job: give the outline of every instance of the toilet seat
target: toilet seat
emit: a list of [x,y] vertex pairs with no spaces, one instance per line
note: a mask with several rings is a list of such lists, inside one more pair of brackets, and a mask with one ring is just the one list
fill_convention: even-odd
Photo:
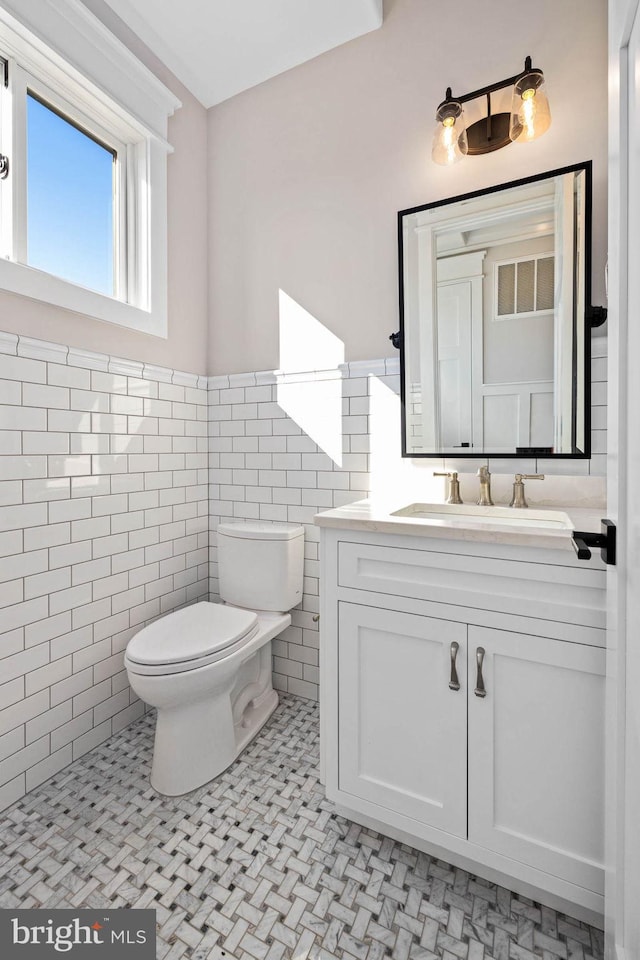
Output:
[[126,664],[132,672],[146,675],[179,673],[200,668],[230,655],[249,642],[256,634],[259,628],[258,617],[254,611],[203,601],[174,612],[170,617],[164,617],[144,628],[129,642],[126,653]]

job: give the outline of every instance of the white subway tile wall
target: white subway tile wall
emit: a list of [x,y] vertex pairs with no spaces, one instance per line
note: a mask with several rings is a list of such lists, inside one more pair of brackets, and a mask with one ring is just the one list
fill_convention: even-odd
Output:
[[[315,700],[318,696],[319,532],[312,519],[318,511],[361,499],[412,468],[422,484],[443,461],[399,462],[398,359],[346,364],[338,370],[278,376],[271,372],[208,378],[0,333],[0,809],[139,716],[144,708],[129,690],[122,655],[128,639],[147,622],[186,603],[217,597],[216,527],[221,518],[255,518],[303,523],[305,530],[304,602],[292,612],[292,626],[273,642],[274,685],[282,690]],[[605,475],[606,455],[606,340],[593,340],[593,460],[531,464],[550,473]]]
[[129,689],[122,655],[129,638],[150,620],[187,603],[208,598],[208,529],[207,400],[206,379],[117,359],[7,335],[0,337],[0,446],[0,809],[141,715],[144,708]]
[[[301,606],[292,612],[292,626],[273,643],[274,685],[280,690],[314,699],[318,698],[319,626],[316,618],[319,608],[319,532],[312,519],[316,513],[376,494],[398,493],[397,478],[408,480],[412,464],[419,483],[425,482],[427,472],[450,465],[442,460],[400,461],[399,360],[393,359],[347,363],[336,370],[281,375],[265,372],[209,378],[211,597],[218,594],[216,540],[217,523],[232,517],[301,523],[305,526],[304,596]],[[527,471],[569,476],[606,476],[606,338],[592,339],[592,460],[527,461]],[[341,455],[329,456],[299,424],[310,422],[322,431],[323,421],[312,414],[318,401],[317,384],[334,377],[342,414],[332,422]],[[297,382],[295,420],[278,402],[280,389]],[[513,473],[522,468],[522,461],[488,461],[493,473]],[[455,465],[475,474],[477,460]]]
[[[221,520],[246,518],[301,523],[305,528],[305,546],[303,603],[292,611],[292,625],[273,641],[273,682],[277,689],[317,700],[319,677],[319,531],[312,521],[317,511],[334,506],[333,487],[324,479],[334,477],[334,463],[286,412],[278,403],[278,387],[274,373],[247,374],[209,378],[209,402],[210,560],[210,595],[218,596],[216,529]],[[363,462],[364,471],[341,474],[345,482],[354,484],[350,500],[365,498],[368,490],[367,463]],[[300,375],[295,382],[313,387],[320,375],[326,379],[326,373]],[[341,391],[341,377],[337,370],[332,372],[336,391]],[[350,443],[347,437],[343,444],[350,453]],[[366,378],[362,378],[362,387],[366,393]]]

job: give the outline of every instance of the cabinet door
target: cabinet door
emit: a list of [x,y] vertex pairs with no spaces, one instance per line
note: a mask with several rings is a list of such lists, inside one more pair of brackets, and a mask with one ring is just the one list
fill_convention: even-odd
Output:
[[[466,625],[393,611],[347,603],[339,603],[339,785],[342,790],[398,813],[462,837],[466,833]],[[453,643],[458,644],[456,663],[460,689],[451,689]]]
[[[605,651],[600,648],[537,637],[469,626],[469,840],[599,893],[603,891],[604,825],[604,689]],[[476,695],[478,649],[485,650],[482,671],[486,693],[484,699]]]

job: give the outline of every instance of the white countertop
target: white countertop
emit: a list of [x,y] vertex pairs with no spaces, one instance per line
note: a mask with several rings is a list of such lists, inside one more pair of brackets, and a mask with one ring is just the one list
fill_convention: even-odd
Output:
[[[573,551],[571,529],[560,527],[538,526],[531,521],[538,510],[556,511],[569,517],[573,530],[600,533],[600,521],[606,515],[604,506],[598,508],[572,507],[565,504],[532,506],[530,510],[513,510],[514,520],[507,525],[491,518],[491,507],[486,508],[486,516],[465,517],[464,513],[454,513],[435,518],[418,518],[414,516],[392,516],[393,512],[407,506],[406,498],[398,497],[394,503],[390,500],[364,500],[319,513],[314,518],[316,525],[326,527],[394,534],[497,543]],[[521,517],[522,525],[516,523]],[[597,556],[597,548],[592,548]]]

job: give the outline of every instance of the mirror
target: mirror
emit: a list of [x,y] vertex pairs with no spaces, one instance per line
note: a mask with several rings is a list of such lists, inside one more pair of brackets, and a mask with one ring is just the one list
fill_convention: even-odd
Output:
[[400,329],[403,456],[510,457],[589,457],[589,347],[591,216],[591,162],[399,212],[398,216],[400,280]]

